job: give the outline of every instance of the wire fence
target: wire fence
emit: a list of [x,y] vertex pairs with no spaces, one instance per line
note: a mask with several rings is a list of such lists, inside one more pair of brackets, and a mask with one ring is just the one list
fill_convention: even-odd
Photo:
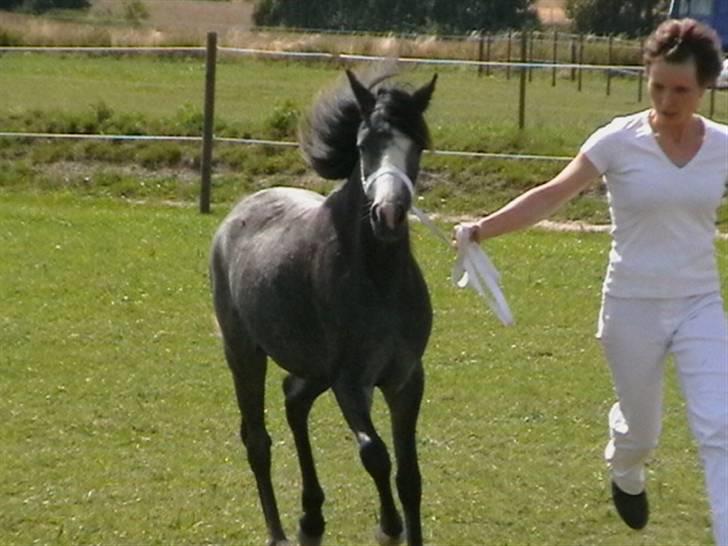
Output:
[[[202,143],[200,211],[209,212],[213,142],[280,147],[297,147],[297,142],[247,138],[215,137],[214,132],[215,70],[218,54],[267,58],[350,63],[392,61],[390,56],[338,53],[319,51],[275,51],[256,48],[217,47],[217,34],[209,32],[206,47],[45,47],[1,46],[0,53],[73,53],[103,55],[182,55],[206,58],[206,86],[204,104],[204,128],[201,136],[105,134],[25,132],[0,131],[0,138],[47,139],[89,139],[119,141],[169,141]],[[520,58],[516,61],[509,59],[513,54],[509,47],[508,60],[492,60],[491,36],[483,34],[476,35],[479,46],[479,58],[475,60],[397,56],[396,63],[425,65],[470,67],[476,69],[478,76],[489,75],[493,69],[504,71],[508,79],[514,73],[520,78],[518,120],[519,128],[525,127],[526,89],[534,71],[551,71],[552,85],[556,85],[556,71],[570,71],[571,79],[577,82],[580,92],[582,88],[582,74],[588,70],[605,73],[605,94],[610,94],[612,76],[619,75],[635,78],[637,85],[637,101],[642,99],[644,68],[638,65],[590,64],[583,62],[583,35],[572,62],[559,62],[556,52],[550,61],[534,60],[533,34],[524,32],[510,32],[506,35],[509,43],[516,39],[520,40]],[[569,161],[569,157],[519,153],[496,153],[449,150],[433,150],[433,155],[481,158],[493,158],[520,161]],[[714,115],[715,89],[712,89],[710,99],[710,116]],[[611,50],[614,39],[607,39]],[[553,44],[559,43],[555,38]]]

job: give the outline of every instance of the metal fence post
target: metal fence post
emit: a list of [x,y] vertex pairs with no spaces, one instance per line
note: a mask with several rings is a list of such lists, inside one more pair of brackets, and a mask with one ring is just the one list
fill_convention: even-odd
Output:
[[215,75],[217,46],[217,33],[210,31],[207,35],[205,92],[204,101],[204,119],[202,141],[201,174],[201,182],[199,208],[201,213],[210,213],[211,181],[213,137],[214,128]]

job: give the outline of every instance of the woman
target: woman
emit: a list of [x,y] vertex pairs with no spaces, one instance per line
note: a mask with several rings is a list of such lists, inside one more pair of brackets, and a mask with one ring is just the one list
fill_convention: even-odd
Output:
[[494,213],[476,222],[459,225],[477,242],[532,225],[583,191],[595,178],[602,176],[608,189],[613,241],[605,282],[597,336],[601,341],[612,375],[618,400],[609,413],[610,438],[604,454],[612,479],[612,496],[616,509],[627,525],[638,530],[647,524],[648,512],[644,465],[648,456],[657,444],[661,426],[663,367],[667,354],[673,353],[687,405],[690,425],[698,443],[705,472],[716,545],[728,546],[728,325],[722,302],[714,246],[716,212],[728,181],[728,127],[701,117],[696,112],[705,91],[721,72],[721,52],[716,33],[692,19],[665,21],[650,37],[646,45],[645,62],[652,109],[616,119],[593,133],[570,164],[552,180],[527,192]]

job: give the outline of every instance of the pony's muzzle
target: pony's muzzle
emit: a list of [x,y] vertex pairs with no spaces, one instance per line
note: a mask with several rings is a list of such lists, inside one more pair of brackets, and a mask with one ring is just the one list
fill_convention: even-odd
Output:
[[401,237],[406,231],[407,212],[412,204],[412,197],[414,193],[414,188],[413,184],[405,172],[391,165],[387,165],[379,169],[364,180],[364,189],[366,194],[371,195],[372,203],[370,211],[370,218],[374,234],[382,240],[395,240]]
[[371,211],[372,219],[374,223],[391,231],[394,231],[404,222],[407,210],[403,203],[387,201],[380,204],[374,204]]

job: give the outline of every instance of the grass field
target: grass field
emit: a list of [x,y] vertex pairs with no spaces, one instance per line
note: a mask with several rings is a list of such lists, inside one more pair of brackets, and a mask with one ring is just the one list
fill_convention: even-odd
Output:
[[[206,277],[208,245],[217,224],[235,197],[264,186],[296,183],[324,191],[329,187],[308,174],[296,152],[217,144],[212,216],[195,213],[199,149],[193,145],[0,140],[0,416],[0,545],[265,544],[265,531],[253,480],[238,439],[238,413],[213,320]],[[426,542],[431,546],[702,546],[712,544],[699,464],[672,369],[667,383],[664,430],[661,445],[649,467],[652,522],[642,534],[628,531],[613,510],[601,454],[606,435],[606,413],[613,400],[609,377],[593,335],[600,284],[607,257],[608,236],[528,231],[487,244],[500,272],[518,325],[503,329],[474,294],[454,290],[448,278],[453,255],[416,225],[414,247],[429,283],[436,321],[426,358],[428,384],[420,422],[419,448],[424,479],[423,511]],[[203,60],[1,54],[0,59],[0,130],[199,135],[204,71]],[[527,130],[516,130],[518,78],[476,77],[472,70],[437,68],[441,78],[428,117],[437,149],[571,155],[594,128],[620,113],[641,109],[634,80],[617,78],[607,98],[603,76],[585,75],[583,93],[562,73],[554,90],[547,74],[536,74],[528,90]],[[338,76],[344,66],[235,59],[222,55],[218,66],[217,135],[292,139],[296,120],[316,92]],[[375,493],[331,396],[323,396],[312,414],[312,436],[326,497],[327,544],[341,546],[371,544],[376,515]],[[426,157],[420,187],[421,208],[449,216],[489,211],[522,189],[550,177],[562,164]],[[184,41],[168,32],[55,22],[13,16],[0,22],[0,40],[19,36],[30,43],[200,44],[201,29],[180,29]],[[285,526],[293,537],[298,514],[298,469],[282,410],[281,371],[270,366],[267,417],[274,444],[274,476]],[[604,198],[597,189],[568,208],[557,217],[606,222]],[[724,296],[728,297],[728,240],[717,244]],[[389,438],[387,417],[378,398],[374,410],[383,438]],[[432,67],[415,69],[405,78],[418,84],[432,77]],[[728,96],[718,94],[716,119],[728,122]],[[227,45],[255,45],[246,37],[221,35]],[[719,227],[728,230],[728,206],[722,206]],[[259,35],[266,46],[285,48],[269,35]],[[299,38],[301,47],[314,47],[314,38]],[[116,10],[116,4],[101,0],[96,7]],[[173,4],[196,9],[205,3]]]
[[[84,196],[81,192],[35,193],[0,190],[0,412],[4,423],[0,431],[0,543],[10,545],[264,544],[264,528],[252,479],[237,438],[238,419],[232,389],[213,324],[206,277],[208,243],[225,207],[208,217],[191,209]],[[417,226],[413,243],[431,289],[436,323],[426,358],[428,385],[421,418],[419,445],[424,476],[424,521],[427,543],[434,546],[484,545],[615,546],[694,546],[710,544],[708,511],[697,460],[672,372],[667,383],[665,421],[661,446],[649,468],[653,521],[643,533],[633,534],[618,519],[611,507],[601,453],[606,434],[606,412],[613,400],[609,379],[593,336],[600,281],[606,259],[608,237],[598,234],[562,234],[531,231],[495,240],[487,247],[500,270],[518,325],[503,329],[472,293],[455,291],[448,280],[451,252]],[[370,544],[375,520],[374,490],[358,461],[353,442],[330,396],[324,396],[313,410],[313,439],[327,496],[328,543],[338,545]],[[269,373],[268,423],[274,440],[274,475],[286,528],[293,533],[298,511],[298,476],[291,438],[284,423],[279,385],[282,375],[274,366]],[[728,242],[717,243],[724,295],[728,295]],[[374,410],[384,438],[390,435],[379,399]]]

